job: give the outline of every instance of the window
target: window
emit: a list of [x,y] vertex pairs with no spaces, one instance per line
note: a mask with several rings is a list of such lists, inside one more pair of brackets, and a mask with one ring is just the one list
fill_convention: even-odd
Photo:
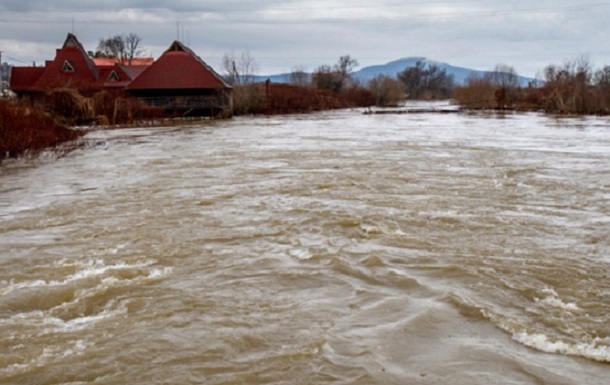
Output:
[[73,65],[67,60],[66,60],[63,65],[61,72],[75,72]]
[[113,70],[109,76],[108,78],[108,82],[116,82],[120,80],[120,78],[115,70]]

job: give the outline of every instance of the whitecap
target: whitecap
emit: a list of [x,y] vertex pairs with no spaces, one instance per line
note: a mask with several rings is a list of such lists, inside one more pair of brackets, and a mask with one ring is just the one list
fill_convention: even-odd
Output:
[[610,338],[596,338],[590,342],[584,342],[573,344],[558,340],[554,341],[550,339],[546,335],[538,333],[529,335],[526,331],[513,334],[512,338],[516,341],[526,346],[548,353],[578,356],[601,362],[610,362]]
[[565,310],[566,311],[575,312],[582,311],[575,302],[566,302],[561,299],[559,295],[554,289],[548,287],[542,290],[543,294],[544,293],[548,295],[542,299],[538,298],[534,298],[535,302],[544,306]]
[[573,312],[582,310],[575,304],[577,303],[571,302],[567,303],[556,297],[549,296],[539,301],[540,302],[549,306]]
[[83,263],[75,264],[67,264],[64,260],[65,265],[77,267],[77,271],[61,280],[49,280],[39,279],[17,282],[14,280],[0,282],[3,287],[0,287],[0,296],[4,296],[12,292],[20,290],[44,287],[52,287],[64,285],[90,278],[95,278],[103,276],[108,272],[122,270],[138,268],[149,268],[149,273],[144,276],[148,278],[157,278],[171,273],[171,268],[165,268],[161,269],[155,268],[150,268],[157,261],[151,260],[146,260],[139,262],[130,264],[121,261],[113,264],[106,264],[104,260],[100,259],[90,259]]

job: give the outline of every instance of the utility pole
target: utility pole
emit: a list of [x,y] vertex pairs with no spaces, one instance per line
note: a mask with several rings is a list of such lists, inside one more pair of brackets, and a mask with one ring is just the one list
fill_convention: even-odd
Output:
[[4,96],[4,67],[2,63],[2,55],[3,51],[0,51],[0,97],[3,96]]

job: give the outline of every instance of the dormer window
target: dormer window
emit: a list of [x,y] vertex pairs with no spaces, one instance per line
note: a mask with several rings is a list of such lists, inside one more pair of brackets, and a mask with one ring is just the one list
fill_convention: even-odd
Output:
[[66,60],[63,65],[61,72],[75,72],[73,65],[67,60]]
[[116,82],[120,80],[120,78],[117,73],[117,72],[113,70],[109,76],[108,78],[108,82]]

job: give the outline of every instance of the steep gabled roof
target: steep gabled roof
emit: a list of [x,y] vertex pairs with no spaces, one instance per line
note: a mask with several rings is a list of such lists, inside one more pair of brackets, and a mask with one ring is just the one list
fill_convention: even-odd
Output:
[[126,88],[130,90],[177,89],[227,89],[232,87],[206,63],[191,50],[178,41],[174,41],[169,48],[161,56]]
[[91,85],[97,81],[99,73],[97,68],[80,43],[74,35],[69,33],[64,43],[62,48],[57,50],[55,59],[52,61],[48,61],[44,71],[38,80],[35,84],[35,88],[44,89],[61,86],[86,86]]
[[77,49],[81,56],[85,59],[85,63],[93,75],[97,76],[97,68],[95,64],[92,59],[82,45],[78,40],[74,34],[68,33],[62,49],[73,48]]
[[97,84],[98,86],[102,86],[106,88],[123,88],[130,84],[132,80],[141,74],[148,66],[130,66],[122,65],[117,63],[116,65],[110,66],[99,67],[99,78]]

